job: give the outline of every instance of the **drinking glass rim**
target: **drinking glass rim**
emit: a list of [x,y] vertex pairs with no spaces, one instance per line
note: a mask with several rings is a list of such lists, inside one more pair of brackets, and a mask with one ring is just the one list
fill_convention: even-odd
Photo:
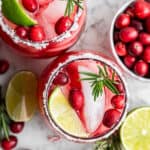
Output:
[[[87,143],[91,142],[95,142],[99,140],[102,140],[107,138],[111,135],[118,129],[125,118],[127,114],[128,104],[128,99],[129,95],[127,87],[127,83],[125,81],[123,76],[121,72],[118,68],[116,64],[107,59],[100,56],[99,55],[86,52],[86,53],[79,54],[79,56],[75,55],[74,54],[68,57],[65,61],[60,63],[52,72],[49,76],[50,76],[48,80],[46,81],[44,89],[42,93],[42,103],[44,110],[44,115],[45,115],[47,119],[49,124],[60,134],[62,135],[67,139],[71,140],[71,141]],[[88,138],[78,137],[70,134],[62,129],[53,119],[50,113],[48,106],[48,101],[49,95],[48,97],[48,92],[52,84],[53,80],[59,71],[57,70],[61,70],[61,68],[69,63],[70,63],[76,60],[82,60],[88,59],[92,60],[99,61],[107,65],[113,69],[117,74],[121,80],[123,84],[126,94],[125,93],[126,104],[123,111],[121,116],[118,122],[114,127],[107,132],[102,134],[101,136],[94,137]],[[70,52],[66,53],[69,54]]]
[[[71,32],[75,31],[79,28],[79,24],[78,22],[84,10],[82,10],[79,6],[76,13],[74,17],[73,23],[70,29],[65,32],[61,34],[56,36],[53,38],[49,40],[45,40],[41,42],[34,42],[29,40],[23,39],[22,39],[17,35],[13,29],[12,29],[5,23],[2,11],[2,0],[0,0],[0,24],[2,31],[6,33],[13,41],[14,42],[17,44],[19,43],[27,45],[32,47],[38,50],[40,50],[46,48],[49,44],[50,42],[55,43],[53,42],[57,42],[57,43],[62,41],[70,37],[71,37]],[[84,1],[83,0],[81,4],[82,6],[84,5]]]

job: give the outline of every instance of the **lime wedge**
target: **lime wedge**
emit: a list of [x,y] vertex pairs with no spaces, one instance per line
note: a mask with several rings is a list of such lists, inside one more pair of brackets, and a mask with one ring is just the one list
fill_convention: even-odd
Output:
[[141,107],[143,108],[139,108],[131,112],[127,117],[121,128],[120,133],[121,138],[123,145],[125,149],[126,150],[150,150],[150,107]]
[[27,26],[32,26],[36,24],[37,24],[36,20],[32,19],[25,10],[21,4],[19,0],[2,0],[2,12],[5,17],[9,20],[18,25]]
[[17,121],[27,121],[31,119],[37,107],[37,77],[31,72],[27,71],[23,71],[14,75],[9,83],[8,88],[6,94],[6,99],[5,97],[6,103],[6,107],[8,114],[12,120]]
[[88,137],[88,134],[86,133],[84,128],[79,118],[74,110],[70,105],[68,101],[65,97],[61,91],[62,90],[58,87],[56,88],[55,88],[51,95],[49,99],[49,109],[53,119],[58,125],[59,126],[65,131],[75,136],[82,137]]

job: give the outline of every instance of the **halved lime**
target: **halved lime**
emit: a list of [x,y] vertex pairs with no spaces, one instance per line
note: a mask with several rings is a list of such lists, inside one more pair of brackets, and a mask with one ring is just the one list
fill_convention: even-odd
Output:
[[18,25],[27,26],[32,26],[36,24],[37,24],[36,20],[32,19],[29,15],[25,10],[21,4],[19,0],[2,0],[2,12],[5,17],[9,20]]
[[12,120],[17,121],[27,121],[31,119],[37,107],[37,78],[35,74],[29,71],[21,71],[13,76],[9,83],[8,88],[6,94],[6,99],[5,97],[6,102],[6,106],[8,114]]
[[49,99],[49,109],[53,119],[58,125],[59,126],[65,131],[75,136],[82,137],[88,137],[88,134],[86,133],[84,128],[79,118],[74,110],[71,106],[68,101],[65,97],[61,91],[62,90],[58,87],[56,88],[55,88],[51,95]]
[[122,143],[125,149],[126,150],[150,150],[150,107],[141,107],[143,108],[139,108],[131,112],[127,117],[121,128],[120,134]]

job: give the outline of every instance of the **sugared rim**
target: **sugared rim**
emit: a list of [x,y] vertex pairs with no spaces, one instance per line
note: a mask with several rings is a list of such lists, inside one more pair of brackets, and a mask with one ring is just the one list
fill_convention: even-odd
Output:
[[[119,70],[118,69],[115,63],[106,59],[102,57],[98,54],[93,54],[90,52],[85,52],[81,54],[78,54],[78,52],[70,55],[69,56],[64,62],[59,63],[55,69],[50,73],[50,78],[46,81],[44,89],[42,92],[42,99],[44,112],[47,119],[50,124],[58,133],[62,135],[69,140],[77,142],[85,142],[83,143],[95,142],[99,140],[102,140],[107,138],[111,135],[118,129],[125,118],[127,113],[128,105],[128,97],[129,97],[126,83],[123,76]],[[98,61],[100,61],[106,64],[115,70],[122,81],[123,82],[126,93],[126,105],[118,123],[110,130],[106,133],[98,137],[86,138],[85,138],[74,136],[68,133],[59,127],[52,118],[49,111],[48,104],[48,92],[53,81],[53,80],[57,74],[60,69],[65,65],[71,62],[80,59],[90,59]],[[70,53],[65,53],[68,55]]]
[[130,0],[130,1],[124,4],[118,11],[115,15],[113,19],[111,24],[110,33],[109,38],[110,36],[110,42],[113,54],[116,59],[118,64],[127,72],[127,74],[138,80],[146,82],[150,82],[150,79],[142,77],[141,77],[137,75],[126,67],[121,60],[117,54],[115,48],[114,44],[113,37],[115,22],[117,18],[129,5],[135,1],[136,0]]
[[[75,31],[79,28],[79,24],[78,22],[82,14],[83,10],[80,8],[78,8],[76,15],[75,15],[73,23],[71,28],[65,32],[49,40],[45,40],[41,42],[33,42],[29,40],[24,40],[20,38],[16,35],[15,31],[10,28],[5,22],[3,19],[2,6],[2,0],[0,0],[0,24],[2,31],[6,33],[7,35],[11,37],[11,38],[16,44],[19,43],[27,45],[32,47],[38,50],[40,50],[46,48],[49,44],[51,42],[57,42],[57,43],[62,41],[70,37],[71,37],[72,33],[71,32]],[[81,5],[84,5],[84,3],[83,1]]]

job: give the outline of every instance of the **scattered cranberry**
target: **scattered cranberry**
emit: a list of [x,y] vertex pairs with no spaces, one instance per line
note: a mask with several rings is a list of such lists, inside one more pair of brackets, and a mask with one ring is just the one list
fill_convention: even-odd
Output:
[[70,29],[71,25],[72,27],[73,22],[70,18],[66,16],[67,17],[62,17],[56,22],[55,26],[55,30],[58,35],[59,35]]
[[69,99],[70,97],[70,102],[72,106],[75,110],[79,110],[83,107],[84,103],[84,97],[81,91],[77,89],[72,89],[70,92],[70,96]]
[[31,12],[35,12],[38,8],[38,5],[37,0],[22,0],[22,3],[25,9]]
[[120,93],[124,92],[124,87],[122,83],[118,80],[116,80],[115,86],[119,92]]
[[9,68],[9,64],[7,60],[0,60],[0,74],[2,74],[6,72]]
[[128,55],[126,57],[125,55],[123,62],[124,60],[124,63],[127,67],[131,69],[133,66],[136,60],[136,58],[134,56]]
[[126,47],[124,43],[123,42],[120,42],[116,43],[115,47],[116,51],[119,56],[125,56],[127,53]]
[[110,109],[106,111],[104,115],[103,122],[104,125],[109,128],[113,127],[119,120],[119,119],[121,115],[121,114],[118,110],[114,109]]
[[114,41],[117,42],[120,40],[119,37],[119,32],[115,31],[117,32],[114,32]]
[[1,145],[4,150],[10,150],[16,147],[17,143],[17,138],[16,137],[11,135],[10,137],[9,135],[9,140],[6,139],[6,138],[1,141]]
[[28,31],[27,28],[20,26],[18,26],[15,30],[17,35],[21,38],[26,39],[28,35]]
[[14,133],[19,133],[23,130],[24,126],[24,122],[12,122],[10,125],[10,130]]
[[30,31],[30,36],[29,34],[30,40],[31,40],[35,42],[40,42],[44,40],[45,38],[45,34],[43,28],[39,26],[35,26],[31,28]]
[[117,95],[113,96],[111,100],[111,104],[117,109],[121,109],[124,108],[125,102],[125,100],[124,95]]
[[148,19],[147,17],[145,24],[146,30],[149,34],[150,32],[150,17]]
[[140,60],[137,62],[136,63],[134,67],[134,70],[137,75],[142,76],[142,77],[147,75],[149,68],[148,64],[143,61],[144,60]]
[[129,47],[129,53],[133,55],[134,56],[138,56],[142,54],[143,50],[143,46],[140,42],[136,41],[132,43],[131,43]]
[[150,43],[150,34],[143,32],[141,34],[140,32],[139,38],[141,43],[145,45],[149,45]]
[[146,1],[142,1],[138,0],[140,1],[135,1],[134,6],[134,12],[136,16],[140,19],[144,19],[148,17],[149,15],[150,17],[150,8],[149,3],[145,2]]
[[134,20],[131,21],[131,26],[135,28],[135,29],[139,31],[143,31],[144,28],[142,22],[139,21],[134,19]]
[[120,38],[124,43],[125,41],[125,43],[134,41],[138,36],[138,31],[133,27],[127,27],[123,28],[120,32]]
[[120,15],[117,19],[115,24],[116,28],[120,29],[125,27],[129,26],[130,22],[130,16],[128,14],[124,14],[124,13]]
[[62,72],[60,72],[56,77],[53,82],[55,85],[63,85],[67,84],[69,79],[68,78],[67,74]]
[[150,46],[149,46],[147,47],[146,47],[143,54],[143,58],[145,62],[150,63]]

